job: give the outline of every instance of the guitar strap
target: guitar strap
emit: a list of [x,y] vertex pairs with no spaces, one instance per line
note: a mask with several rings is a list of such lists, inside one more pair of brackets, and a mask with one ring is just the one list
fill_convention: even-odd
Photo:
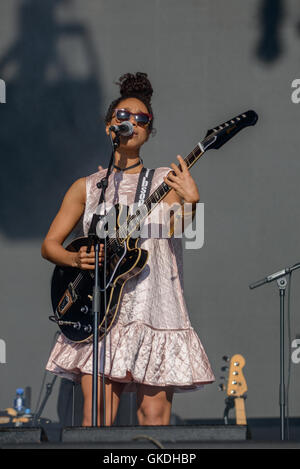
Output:
[[[141,206],[147,198],[149,195],[151,187],[152,181],[154,175],[155,169],[147,169],[144,166],[139,174],[139,176],[133,207],[134,207],[134,211],[136,211],[137,207]],[[100,197],[98,205],[100,205],[102,200],[103,200],[102,193],[102,189],[101,192]],[[141,228],[142,224],[140,227]]]
[[[148,169],[144,167],[143,167],[139,175],[139,178],[136,191],[134,203],[138,206],[142,205],[147,198],[150,192],[151,185],[155,170],[156,169]],[[102,191],[101,189],[100,198],[98,204],[99,206],[103,200],[102,195]]]
[[[148,169],[144,167],[143,167],[140,173],[136,191],[134,203],[133,207],[134,213],[138,210],[138,206],[139,208],[144,202],[147,198],[150,192],[151,185],[155,169]],[[144,223],[144,221],[141,223],[139,223],[138,228],[139,232],[142,228]]]
[[153,177],[155,169],[148,169],[144,167],[143,167],[140,173],[135,196],[135,200],[134,202],[138,207],[144,203],[144,202],[147,198],[149,194]]

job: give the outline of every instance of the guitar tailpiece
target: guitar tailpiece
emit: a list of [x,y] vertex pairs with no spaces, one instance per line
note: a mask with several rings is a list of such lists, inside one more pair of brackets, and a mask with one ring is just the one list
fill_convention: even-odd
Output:
[[72,327],[79,330],[80,328],[81,330],[81,324],[78,320],[78,322],[68,321],[63,321],[58,319],[54,316],[49,316],[49,319],[54,322],[60,326],[66,326],[64,325],[74,326]]

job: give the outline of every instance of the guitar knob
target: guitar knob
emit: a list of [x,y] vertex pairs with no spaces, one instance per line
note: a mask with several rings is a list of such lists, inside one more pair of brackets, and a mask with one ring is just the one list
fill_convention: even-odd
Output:
[[84,331],[89,333],[93,330],[92,329],[91,325],[86,326],[84,327]]
[[74,330],[75,329],[79,329],[78,330],[81,328],[81,323],[79,322],[77,322],[77,323],[73,325]]
[[81,310],[81,313],[86,314],[87,314],[89,310],[87,306],[85,305],[83,306],[82,306],[80,310]]

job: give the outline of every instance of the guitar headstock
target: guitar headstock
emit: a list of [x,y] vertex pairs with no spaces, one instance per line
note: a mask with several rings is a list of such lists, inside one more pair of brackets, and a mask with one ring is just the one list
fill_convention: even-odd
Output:
[[[228,369],[228,377],[226,391],[227,395],[231,397],[240,397],[244,396],[247,391],[247,384],[243,373],[243,369],[245,365],[245,360],[243,356],[239,354],[236,354],[231,357],[229,367],[222,367],[222,370]],[[220,390],[225,390],[225,385],[221,384]],[[224,361],[229,361],[229,357],[223,357]]]
[[205,151],[209,149],[219,149],[223,145],[236,134],[244,128],[253,125],[255,125],[258,119],[258,116],[255,111],[249,110],[244,113],[239,115],[228,121],[212,129],[208,130],[206,136],[199,146]]

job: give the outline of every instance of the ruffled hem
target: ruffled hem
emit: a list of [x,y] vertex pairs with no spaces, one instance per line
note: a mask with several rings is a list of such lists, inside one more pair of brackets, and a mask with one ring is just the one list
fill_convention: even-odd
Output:
[[[213,383],[215,379],[203,346],[193,328],[171,330],[167,329],[155,329],[148,325],[138,321],[123,325],[119,320],[108,334],[106,340],[105,376],[112,380],[127,383],[123,392],[135,392],[137,384],[165,387],[173,387],[174,392],[194,391],[202,388],[204,384]],[[61,335],[58,339],[50,355],[46,369],[62,377],[79,382],[82,374],[92,374],[93,350],[92,343],[75,343],[68,340],[65,336]],[[103,374],[104,364],[104,345],[103,340],[99,344],[100,361],[99,366],[99,375]]]

